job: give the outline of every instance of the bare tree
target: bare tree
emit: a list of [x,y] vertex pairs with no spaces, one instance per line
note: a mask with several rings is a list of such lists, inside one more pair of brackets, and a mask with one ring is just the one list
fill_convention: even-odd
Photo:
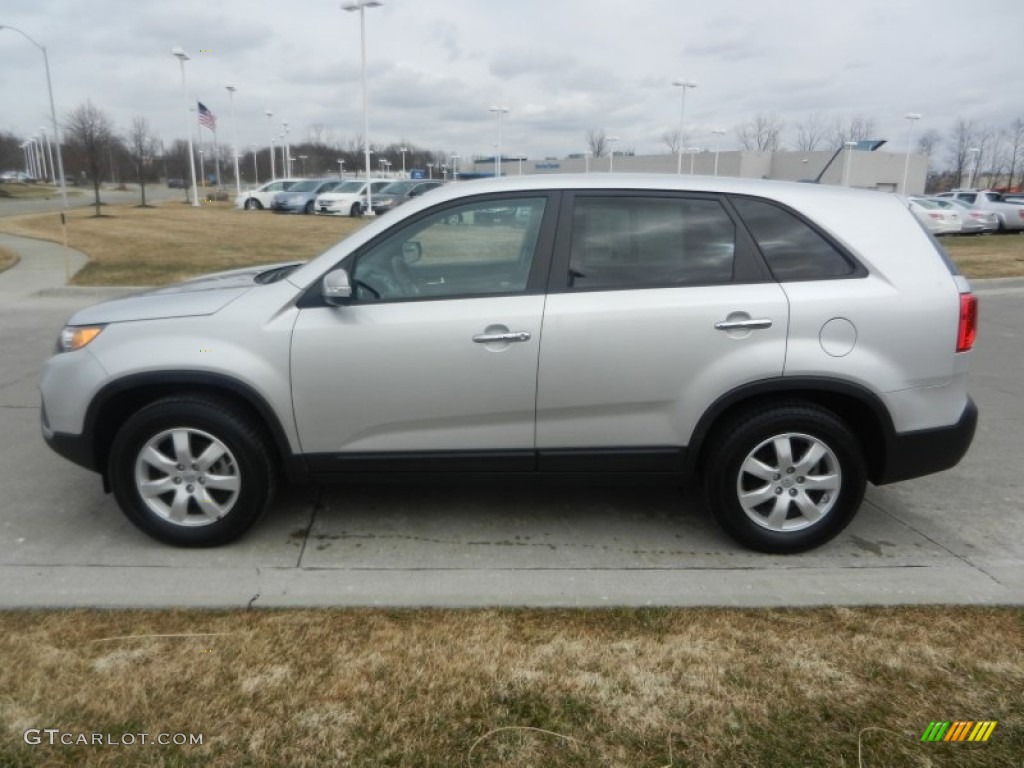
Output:
[[589,150],[595,158],[602,157],[607,153],[608,149],[607,135],[604,129],[588,129],[586,136],[586,143]]
[[101,216],[100,209],[101,204],[99,190],[103,175],[104,167],[117,140],[111,119],[88,100],[72,110],[67,117],[66,134],[68,144],[77,151],[87,168],[94,187],[96,217]]
[[665,131],[662,135],[662,142],[666,145],[670,155],[677,155],[686,141],[685,135],[680,133],[679,129],[671,130]]
[[851,141],[858,142],[871,138],[875,132],[875,123],[873,118],[863,115],[857,115],[844,120],[840,117],[835,120],[832,131],[832,149],[839,149],[847,142]]
[[942,140],[940,132],[934,129],[929,129],[918,136],[917,147],[917,152],[931,157],[934,153],[936,148]]
[[126,151],[135,167],[140,186],[141,200],[141,206],[146,208],[146,166],[157,154],[160,146],[158,138],[152,133],[149,123],[143,115],[133,117],[132,124],[125,137],[125,145]]
[[973,121],[958,117],[951,128],[947,141],[948,145],[950,165],[955,176],[955,186],[960,187],[962,183],[962,179],[964,172],[967,168],[970,154],[969,149],[973,148],[977,131],[977,127]]
[[[1006,135],[1011,149],[1011,155],[1009,167],[1008,189],[1015,189],[1014,180],[1018,165],[1024,152],[1024,119],[1018,118],[1011,123]],[[1020,186],[1020,180],[1017,186]]]
[[797,124],[797,135],[796,150],[806,152],[813,151],[826,140],[828,125],[824,116],[817,112],[813,112],[802,122]]
[[781,132],[785,124],[775,113],[759,113],[751,120],[736,127],[736,134],[739,141],[745,150],[768,151],[775,151],[779,149]]

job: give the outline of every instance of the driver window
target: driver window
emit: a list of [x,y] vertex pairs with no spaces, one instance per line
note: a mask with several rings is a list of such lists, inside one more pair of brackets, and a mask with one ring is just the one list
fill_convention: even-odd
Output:
[[536,247],[546,202],[546,198],[516,198],[505,200],[488,200],[446,209],[420,220],[388,237],[360,256],[352,272],[355,299],[364,302],[400,300],[424,297],[457,297],[520,292],[525,290]]

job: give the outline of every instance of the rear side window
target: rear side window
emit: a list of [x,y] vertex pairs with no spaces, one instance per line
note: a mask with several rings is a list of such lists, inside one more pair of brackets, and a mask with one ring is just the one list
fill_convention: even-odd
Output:
[[570,285],[575,289],[659,287],[693,284],[725,283],[732,281],[736,242],[736,230],[732,220],[718,201],[703,199],[632,197],[618,198],[578,198],[574,205],[570,269]]
[[733,203],[763,254],[775,279],[781,282],[804,280],[817,280],[841,278],[854,274],[855,266],[845,255],[809,225],[792,213],[780,207],[764,201],[748,198],[731,198]]

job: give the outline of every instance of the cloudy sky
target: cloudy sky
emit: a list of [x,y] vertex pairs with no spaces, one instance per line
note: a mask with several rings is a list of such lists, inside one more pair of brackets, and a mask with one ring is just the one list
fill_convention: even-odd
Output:
[[[675,77],[693,78],[700,85],[687,93],[686,122],[693,146],[711,146],[714,127],[727,129],[721,148],[736,147],[735,126],[761,112],[775,112],[785,122],[784,143],[795,141],[796,125],[814,111],[832,119],[867,114],[898,152],[906,148],[906,111],[923,114],[914,131],[946,130],[958,115],[1000,128],[1024,114],[1023,0],[986,0],[982,5],[950,0],[857,0],[843,4],[822,0],[528,0],[387,0],[366,12],[371,141],[405,141],[466,156],[493,153],[497,123],[487,106],[501,103],[512,110],[503,120],[503,150],[535,159],[583,151],[587,129],[600,127],[640,154],[665,152],[662,135],[678,126],[680,89],[670,86]],[[331,139],[348,143],[361,131],[360,42],[358,14],[342,12],[339,0],[33,0],[0,0],[0,24],[18,27],[48,48],[58,115],[89,98],[125,130],[134,115],[145,115],[165,142],[184,136],[185,122],[179,66],[170,49],[179,44],[192,56],[186,65],[189,92],[219,115],[221,143],[231,142],[226,84],[235,84],[235,121],[240,145],[265,144],[288,120],[293,141],[307,136],[312,125],[326,125]],[[0,29],[0,127],[26,137],[49,121],[42,55],[16,33]],[[264,113],[274,111],[272,127]]]

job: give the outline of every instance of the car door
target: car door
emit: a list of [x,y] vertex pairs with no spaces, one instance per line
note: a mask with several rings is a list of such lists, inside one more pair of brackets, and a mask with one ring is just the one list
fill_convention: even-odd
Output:
[[[291,366],[294,412],[302,447],[313,469],[340,471],[378,466],[403,469],[485,468],[489,469],[533,469],[537,363],[546,280],[558,197],[534,193],[525,195],[485,196],[458,204],[443,204],[404,221],[344,260],[355,292],[347,306],[325,306],[316,292],[303,300],[293,333]],[[523,206],[534,214],[530,222],[497,227],[484,223],[478,213],[497,204]],[[461,224],[449,224],[456,213]]]
[[714,400],[743,383],[783,374],[789,305],[782,289],[772,280],[731,208],[716,196],[672,193],[583,192],[565,196],[555,253],[539,363],[537,440],[541,470],[633,469],[676,470],[695,423]]

